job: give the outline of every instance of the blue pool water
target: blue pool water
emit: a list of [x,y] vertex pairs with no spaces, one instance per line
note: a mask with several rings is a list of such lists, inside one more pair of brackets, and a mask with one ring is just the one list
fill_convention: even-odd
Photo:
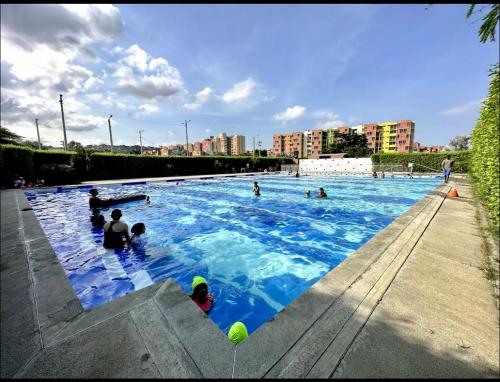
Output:
[[[129,185],[98,186],[101,198],[143,192],[150,196],[151,205],[139,201],[113,206],[122,210],[122,220],[130,226],[143,221],[146,226],[146,247],[143,253],[135,253],[132,249],[109,250],[102,248],[103,230],[91,227],[88,189],[62,189],[57,192],[26,192],[28,199],[84,308],[91,309],[111,300],[152,284],[172,277],[189,295],[193,276],[200,275],[207,279],[216,302],[209,315],[224,333],[236,321],[244,321],[250,334],[290,303],[435,187],[442,180],[434,178],[408,179],[372,179],[368,177],[330,177],[306,176],[298,178],[275,175],[185,181]],[[306,198],[305,191],[310,189],[315,197],[320,186],[328,193],[328,199]],[[262,197],[255,197],[251,191],[254,179],[260,183]],[[108,222],[112,208],[101,211]]]

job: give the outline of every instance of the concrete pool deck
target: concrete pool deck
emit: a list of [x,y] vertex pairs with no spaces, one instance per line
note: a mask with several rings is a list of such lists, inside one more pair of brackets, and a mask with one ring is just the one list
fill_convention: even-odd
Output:
[[449,186],[441,185],[407,211],[238,346],[233,346],[215,324],[197,308],[172,280],[150,286],[86,312],[82,308],[38,221],[21,190],[1,191],[1,377],[114,378],[263,378],[288,377],[292,378],[425,377],[499,377],[498,314],[492,287],[479,269],[482,261],[481,240],[476,222],[470,187],[465,180],[456,185],[461,198],[446,198]]

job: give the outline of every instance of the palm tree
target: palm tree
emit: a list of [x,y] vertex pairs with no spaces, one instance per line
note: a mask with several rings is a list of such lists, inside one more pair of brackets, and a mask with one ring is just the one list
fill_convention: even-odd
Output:
[[[483,22],[479,30],[479,35],[481,43],[486,43],[489,37],[490,41],[495,41],[496,26],[500,19],[500,4],[490,4],[491,8],[489,12],[482,18]],[[468,18],[475,13],[474,10],[477,4],[470,4],[470,6],[466,16]],[[484,5],[484,6],[476,12],[481,12],[483,8],[488,5]]]

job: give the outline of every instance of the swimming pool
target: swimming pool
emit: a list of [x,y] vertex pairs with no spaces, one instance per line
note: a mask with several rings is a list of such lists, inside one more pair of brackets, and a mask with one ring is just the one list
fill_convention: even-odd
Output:
[[[209,316],[225,334],[234,321],[244,321],[250,334],[293,301],[324,275],[335,267],[439,184],[441,178],[401,179],[340,176],[334,177],[308,176],[298,178],[276,175],[194,180],[143,184],[98,186],[100,196],[104,198],[119,194],[146,193],[152,198],[150,204],[139,201],[113,206],[122,210],[122,220],[130,226],[137,222],[145,222],[147,247],[140,254],[126,248],[122,250],[107,250],[102,247],[103,229],[91,228],[88,188],[61,189],[57,192],[26,192],[27,197],[74,289],[84,308],[88,310],[121,296],[171,277],[189,294],[193,276],[200,275],[207,279],[216,302]],[[328,193],[328,199],[305,198],[305,191],[309,189],[315,197],[320,186]],[[255,179],[260,183],[262,197],[255,197],[251,191]],[[101,212],[109,222],[112,207]]]

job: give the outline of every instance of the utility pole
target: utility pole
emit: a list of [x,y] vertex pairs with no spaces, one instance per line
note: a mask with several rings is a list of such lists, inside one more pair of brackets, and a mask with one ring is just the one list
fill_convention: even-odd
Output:
[[258,155],[260,158],[261,154],[261,147],[262,141],[258,141],[257,144],[258,142],[259,151],[259,155]]
[[253,138],[253,167],[255,167],[255,135]]
[[38,119],[36,117],[35,122],[37,130],[38,143],[39,149],[40,151],[42,148],[40,138],[38,123]]
[[111,153],[113,153],[114,152],[113,145],[112,131],[111,126],[110,120],[112,117],[112,115],[110,115],[108,119],[109,132],[110,136],[111,149]]
[[139,130],[138,133],[139,131],[140,143],[140,152],[142,156],[143,153],[142,141],[142,137],[141,133],[145,131],[143,130]]
[[63,102],[62,98],[63,96],[64,95],[60,94],[60,101],[59,101],[61,106],[62,122],[63,126],[64,138],[64,150],[67,151],[67,141],[66,132],[64,115],[63,106]]
[[186,156],[189,156],[189,151],[188,140],[187,123],[192,121],[190,120],[185,120],[184,123],[182,123],[180,124],[185,126],[186,142]]

